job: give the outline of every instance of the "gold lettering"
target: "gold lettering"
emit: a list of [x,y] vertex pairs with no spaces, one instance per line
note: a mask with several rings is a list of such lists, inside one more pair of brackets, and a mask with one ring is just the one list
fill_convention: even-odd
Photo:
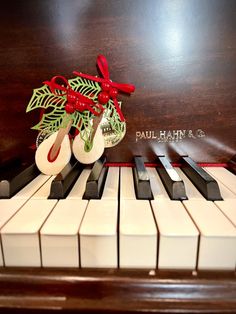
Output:
[[188,133],[188,137],[191,138],[196,138],[193,134],[192,130],[189,130]]
[[147,131],[145,132],[146,136],[146,139],[151,139],[152,135],[151,131]]
[[165,139],[166,135],[166,131],[160,131],[160,135],[159,138],[161,139]]
[[155,135],[155,131],[152,131],[152,139],[156,139],[158,137]]
[[186,130],[179,130],[180,135],[180,139],[181,139],[185,138]]
[[168,140],[172,140],[173,139],[171,131],[168,131],[166,138],[168,142]]
[[172,137],[178,140],[179,138],[179,130],[173,130],[172,133]]
[[141,132],[140,131],[136,131],[136,142],[138,142],[138,141],[141,137]]
[[141,139],[146,139],[145,132],[143,130],[141,133]]

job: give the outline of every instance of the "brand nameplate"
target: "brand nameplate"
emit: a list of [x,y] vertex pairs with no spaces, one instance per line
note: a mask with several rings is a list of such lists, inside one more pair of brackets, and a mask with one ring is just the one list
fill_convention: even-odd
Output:
[[193,129],[180,129],[176,130],[158,130],[160,131],[154,130],[140,130],[136,131],[136,142],[146,140],[154,140],[160,143],[171,142],[179,142],[184,140],[185,139],[189,138],[196,139],[200,139],[206,136],[205,132],[201,129],[191,130]]

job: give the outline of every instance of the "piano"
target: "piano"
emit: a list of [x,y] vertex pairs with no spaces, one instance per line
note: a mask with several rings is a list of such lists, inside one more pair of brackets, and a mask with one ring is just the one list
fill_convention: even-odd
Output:
[[[1,83],[0,113],[1,120],[0,139],[0,310],[5,313],[54,313],[60,311],[64,313],[135,313],[139,312],[172,313],[236,313],[236,138],[235,134],[236,52],[235,40],[236,32],[236,2],[228,0],[199,2],[191,0],[178,1],[100,0],[88,1],[24,0],[19,2],[4,2],[1,6]],[[38,122],[38,112],[26,114],[25,109],[34,88],[40,87],[43,81],[57,74],[72,77],[73,69],[93,74],[96,57],[100,52],[107,56],[112,77],[120,82],[130,82],[136,85],[136,91],[131,97],[121,96],[123,110],[127,123],[126,136],[117,146],[107,149],[104,155],[94,164],[86,167],[73,159],[57,176],[47,176],[40,173],[34,163],[34,146],[36,135],[30,127]]]

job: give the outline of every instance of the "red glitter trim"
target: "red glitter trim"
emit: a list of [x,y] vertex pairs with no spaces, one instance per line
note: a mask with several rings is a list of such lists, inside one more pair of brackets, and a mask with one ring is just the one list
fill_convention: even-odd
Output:
[[[106,165],[108,167],[134,167],[134,163],[116,162],[118,163],[111,162],[107,162]],[[226,167],[228,166],[227,163],[198,163],[198,166],[203,167]],[[157,167],[161,165],[157,163],[156,163],[145,163],[145,166],[148,167]],[[183,165],[180,163],[172,163],[172,166],[175,167],[180,167]]]

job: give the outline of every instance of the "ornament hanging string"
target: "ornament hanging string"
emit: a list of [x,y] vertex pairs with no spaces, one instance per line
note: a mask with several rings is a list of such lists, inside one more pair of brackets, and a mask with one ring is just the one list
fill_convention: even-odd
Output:
[[98,97],[98,101],[103,104],[107,103],[111,97],[112,101],[113,100],[116,110],[119,115],[121,122],[125,121],[124,117],[117,100],[117,96],[119,91],[129,94],[135,91],[135,86],[131,84],[116,83],[116,82],[111,81],[109,72],[107,59],[103,55],[99,55],[97,58],[97,65],[103,77],[103,78],[85,74],[75,71],[73,73],[78,76],[84,78],[101,83],[101,86],[102,90],[99,94]]
[[[66,106],[65,104],[65,109],[68,114],[72,114],[76,111],[82,112],[86,110],[88,110],[93,114],[98,117],[104,110],[104,109],[101,104],[97,103],[96,103],[91,99],[85,96],[80,93],[73,90],[69,84],[68,80],[65,77],[61,76],[55,76],[50,80],[52,81],[48,81],[42,82],[47,85],[48,85],[52,93],[57,96],[65,96],[66,94],[67,99]],[[61,83],[63,84],[56,83],[59,81],[63,82]],[[94,109],[96,108],[97,110]]]

